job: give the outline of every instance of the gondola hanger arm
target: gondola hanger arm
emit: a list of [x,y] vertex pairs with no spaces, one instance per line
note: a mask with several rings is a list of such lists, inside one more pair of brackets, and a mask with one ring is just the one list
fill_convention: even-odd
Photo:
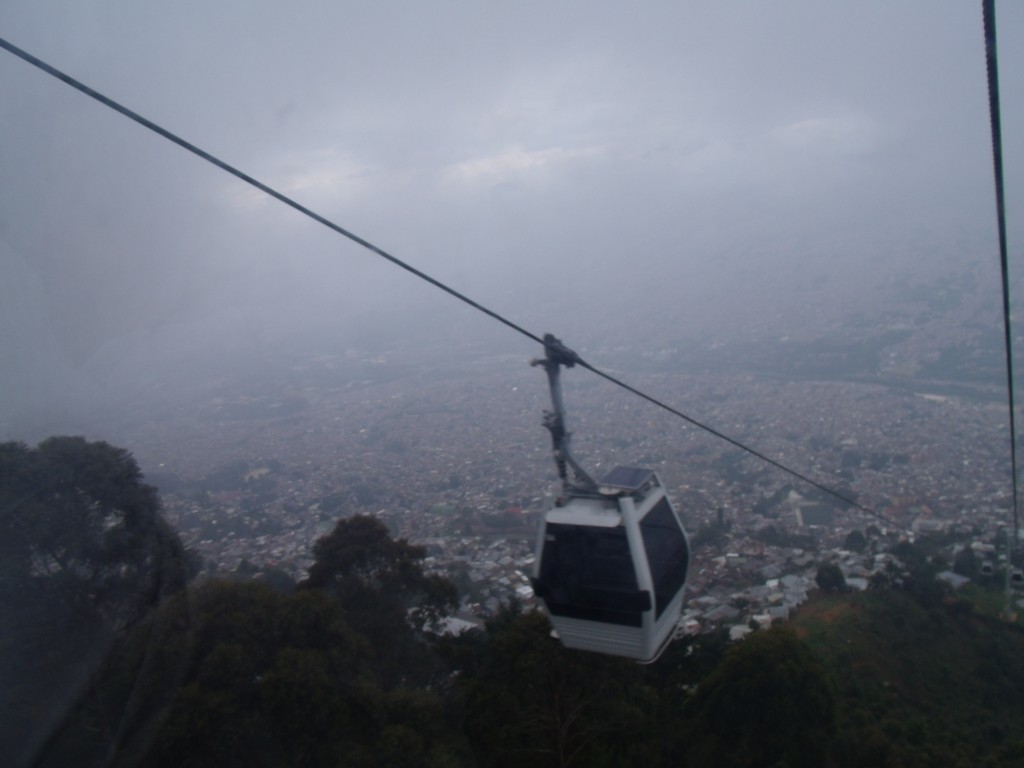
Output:
[[[544,335],[545,357],[531,360],[531,366],[542,366],[547,374],[552,403],[552,410],[544,412],[543,426],[551,433],[553,454],[565,496],[576,494],[598,494],[598,486],[591,476],[576,461],[571,452],[571,434],[566,428],[565,411],[561,388],[560,371],[562,366],[571,368],[581,361],[578,355],[550,333]],[[572,468],[574,477],[571,483],[568,477],[567,466]]]

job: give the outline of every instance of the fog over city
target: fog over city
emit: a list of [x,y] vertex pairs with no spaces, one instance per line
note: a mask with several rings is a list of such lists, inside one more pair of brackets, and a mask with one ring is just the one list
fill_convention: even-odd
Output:
[[[538,334],[551,331],[594,362],[627,377],[664,369],[682,373],[793,368],[773,351],[873,349],[881,364],[833,373],[914,378],[947,349],[984,349],[985,385],[999,388],[1000,294],[983,38],[976,2],[830,3],[523,3],[501,7],[463,3],[101,3],[11,2],[0,7],[2,37]],[[3,139],[0,143],[0,435],[30,442],[58,432],[131,443],[145,470],[149,449],[132,425],[155,407],[180,407],[283,372],[303,356],[336,355],[338,380],[366,378],[344,365],[389,354],[407,364],[405,394],[412,395],[427,351],[434,369],[478,360],[480,376],[523,369],[543,406],[544,378],[524,366],[536,345],[5,52],[0,57]],[[1024,9],[1008,2],[998,9],[1011,256],[1019,253],[1024,167]],[[708,415],[680,389],[660,392],[700,419]],[[506,389],[487,380],[496,410],[508,407]],[[544,439],[532,410],[524,427]]]
[[[1014,484],[986,49],[980,0],[540,2],[178,0],[0,1],[0,669],[0,737],[6,765],[455,765],[709,765],[1011,765],[1022,759],[1024,551]],[[1014,361],[1023,371],[1024,1],[996,2]],[[528,331],[522,335],[34,66],[8,49],[26,52]],[[558,437],[538,338],[551,332],[588,363],[561,370],[573,455],[595,481],[561,482],[551,450]],[[677,409],[676,416],[585,369],[590,365]]]

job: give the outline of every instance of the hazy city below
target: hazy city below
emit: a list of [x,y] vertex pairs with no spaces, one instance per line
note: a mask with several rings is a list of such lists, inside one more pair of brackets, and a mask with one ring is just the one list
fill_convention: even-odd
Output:
[[[1019,765],[1024,708],[1024,566],[1011,443],[1024,341],[1020,242],[1024,242],[1024,2],[678,2],[354,3],[221,0],[215,3],[0,2],[0,601],[0,739],[9,765],[521,765],[736,765]],[[686,547],[659,495],[638,515],[598,516],[608,500],[563,504],[545,413],[551,405],[540,337],[552,333],[587,362],[561,371],[574,458],[596,479],[621,466],[655,470],[688,534]],[[590,366],[665,404],[664,409],[592,372]]]
[[[578,458],[595,476],[619,463],[657,469],[694,537],[725,524],[729,537],[697,548],[690,599],[751,587],[840,549],[853,529],[904,537],[910,530],[955,530],[989,544],[1009,522],[1009,445],[998,315],[975,275],[983,258],[941,262],[950,270],[941,278],[901,276],[887,282],[853,314],[821,312],[822,323],[782,326],[771,335],[730,331],[697,335],[666,325],[621,325],[607,341],[576,349],[585,359],[705,424],[877,511],[876,517],[847,508],[791,476],[579,368],[565,371],[566,406]],[[531,600],[528,579],[539,515],[558,492],[548,435],[539,422],[549,404],[546,378],[528,359],[543,353],[481,315],[465,314],[453,331],[428,322],[386,325],[383,311],[377,325],[369,315],[361,334],[295,336],[290,345],[267,344],[258,355],[230,349],[205,361],[185,352],[179,361],[163,360],[155,349],[150,364],[117,373],[132,383],[119,402],[76,415],[72,423],[87,435],[129,448],[161,495],[167,515],[210,573],[246,566],[279,568],[298,578],[311,562],[311,545],[341,516],[377,514],[398,534],[430,547],[432,567],[455,578],[480,611],[490,601]]]
[[[17,44],[536,334],[554,333],[587,360],[728,436],[853,499],[876,514],[848,511],[785,473],[579,369],[566,373],[566,404],[579,460],[594,473],[619,463],[658,469],[698,545],[691,596],[708,596],[718,584],[752,585],[801,572],[811,554],[839,552],[849,531],[876,528],[881,537],[952,526],[969,546],[989,547],[1009,521],[1011,484],[1001,296],[981,23],[975,6],[918,4],[829,9],[798,2],[785,8],[656,6],[649,14],[522,5],[489,14],[313,6],[303,16],[268,5],[171,12],[157,8],[48,9],[44,4],[0,9],[0,25]],[[34,443],[52,434],[77,434],[128,448],[160,492],[167,514],[212,573],[247,563],[303,574],[313,542],[341,516],[378,514],[399,534],[430,545],[435,569],[455,575],[473,603],[525,595],[537,517],[557,491],[548,435],[539,423],[549,400],[544,375],[526,364],[542,348],[12,56],[3,53],[0,217],[0,439]],[[1006,3],[999,24],[1010,243],[1019,242],[1021,79],[1020,10]],[[369,31],[385,29],[394,45],[385,60]]]

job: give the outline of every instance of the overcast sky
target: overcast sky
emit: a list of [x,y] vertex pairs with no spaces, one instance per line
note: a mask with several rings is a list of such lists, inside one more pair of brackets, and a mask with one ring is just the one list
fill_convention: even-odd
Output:
[[[677,327],[680,338],[724,327],[737,334],[811,323],[797,313],[772,324],[782,291],[819,291],[828,306],[852,306],[886,274],[936,267],[958,258],[988,260],[997,281],[992,175],[980,3],[969,0],[601,3],[597,2],[62,2],[7,0],[0,5],[0,36],[538,333],[552,330],[583,349],[631,323],[638,333]],[[0,50],[0,427],[9,438],[20,413],[58,411],[72,396],[106,387],[103,371],[275,343],[291,334],[350,336],[385,317],[393,334],[414,333],[428,318],[457,342],[482,322],[442,294]],[[1011,248],[1019,262],[1024,172],[1024,3],[997,2]],[[509,333],[508,352],[534,354],[528,342]]]

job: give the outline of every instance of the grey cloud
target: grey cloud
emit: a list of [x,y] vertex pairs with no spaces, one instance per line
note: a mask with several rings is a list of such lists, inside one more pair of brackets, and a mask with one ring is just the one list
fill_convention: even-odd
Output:
[[[506,7],[469,3],[59,3],[5,4],[0,10],[0,34],[415,264],[540,331],[560,328],[595,340],[617,332],[607,303],[649,302],[647,323],[672,315],[687,330],[769,324],[774,299],[810,275],[834,276],[844,304],[873,287],[861,278],[864,253],[885,254],[870,267],[880,273],[914,269],[920,242],[969,242],[973,251],[995,243],[980,15],[976,4],[955,2],[825,4],[793,2],[712,4],[520,3]],[[428,318],[461,333],[474,326],[443,296],[3,53],[0,215],[4,285],[30,285],[32,322],[0,330],[0,350],[20,371],[9,378],[8,419],[40,378],[72,380],[198,349],[230,351],[273,335],[359,334],[371,315],[398,334]],[[1018,237],[1023,161],[1016,137],[1024,118],[1024,8],[999,5],[1012,234]]]

